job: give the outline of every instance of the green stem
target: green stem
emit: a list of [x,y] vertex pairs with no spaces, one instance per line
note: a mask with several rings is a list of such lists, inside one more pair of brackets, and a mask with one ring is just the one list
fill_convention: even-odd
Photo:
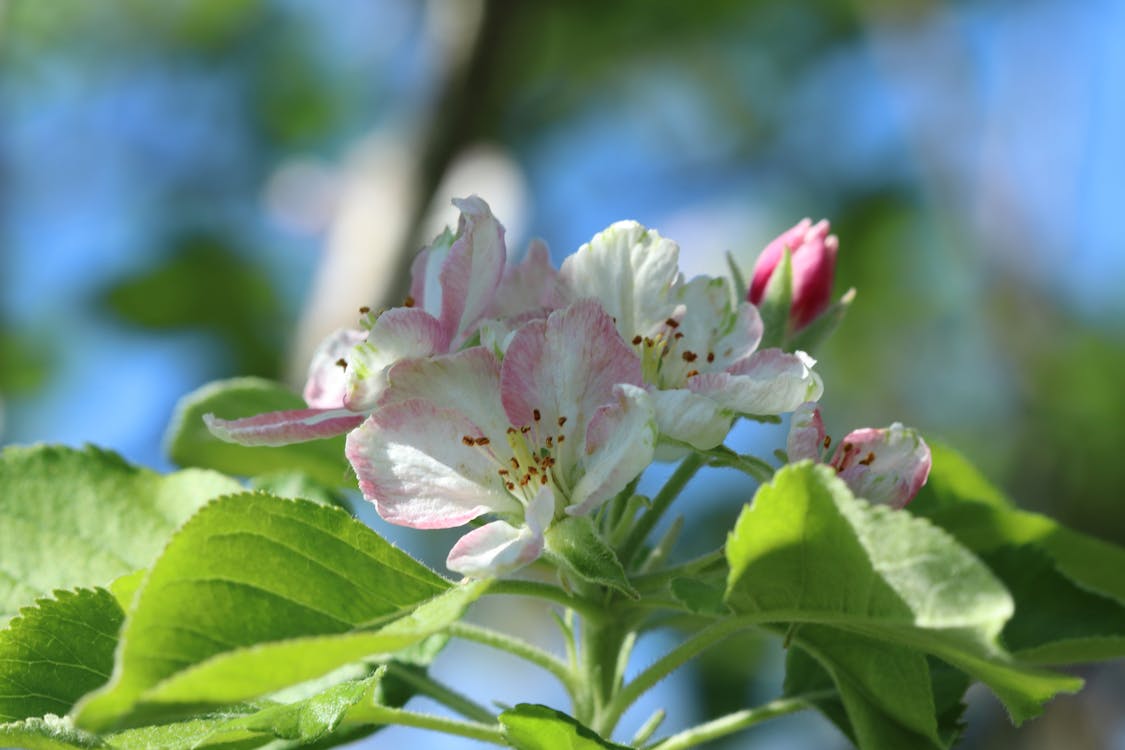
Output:
[[647,588],[660,586],[673,578],[682,577],[691,577],[717,564],[725,561],[725,549],[721,548],[684,563],[655,572],[631,577],[630,582],[634,587],[643,592]]
[[586,599],[574,596],[560,587],[551,584],[534,581],[522,580],[500,580],[493,583],[487,591],[485,595],[509,595],[526,596],[549,600],[574,610],[588,619],[597,619],[603,617],[604,613],[597,604]]
[[640,516],[621,548],[619,555],[622,563],[627,569],[646,538],[672,503],[678,496],[685,486],[704,464],[704,457],[694,451],[684,459],[660,491],[653,499],[651,508]]
[[350,724],[395,724],[431,730],[470,738],[503,746],[507,746],[502,727],[497,724],[487,724],[465,721],[373,704],[359,704],[348,710],[345,721]]
[[414,669],[392,662],[386,666],[388,674],[410,685],[421,694],[431,698],[471,720],[487,724],[496,723],[496,716],[486,708],[426,674]]
[[716,623],[683,642],[639,674],[635,679],[615,694],[606,709],[601,728],[607,733],[613,729],[625,711],[642,695],[675,670],[711,646],[721,641],[746,626],[746,622],[741,618],[730,618]]
[[834,695],[834,691],[825,690],[794,697],[775,700],[761,706],[732,713],[690,728],[651,745],[647,750],[684,750],[733,733],[770,719],[810,708],[813,701]]
[[577,696],[580,686],[575,674],[558,658],[542,649],[516,637],[462,621],[449,625],[448,632],[452,636],[476,642],[511,654],[524,659],[550,672],[560,680],[573,699]]

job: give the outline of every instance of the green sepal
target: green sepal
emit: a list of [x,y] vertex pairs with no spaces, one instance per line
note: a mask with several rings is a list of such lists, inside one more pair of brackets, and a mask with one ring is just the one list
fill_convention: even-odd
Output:
[[803,351],[813,354],[825,340],[833,334],[843,320],[854,301],[857,291],[852,287],[840,299],[833,303],[805,327],[799,331],[787,337],[784,346],[785,351]]
[[763,296],[757,306],[762,319],[764,330],[759,349],[782,347],[788,337],[790,312],[793,291],[792,255],[789,249],[785,248],[766,286]]
[[547,557],[561,567],[563,572],[586,583],[612,588],[636,600],[640,596],[629,582],[624,569],[615,552],[599,535],[591,518],[573,516],[554,523],[545,534]]

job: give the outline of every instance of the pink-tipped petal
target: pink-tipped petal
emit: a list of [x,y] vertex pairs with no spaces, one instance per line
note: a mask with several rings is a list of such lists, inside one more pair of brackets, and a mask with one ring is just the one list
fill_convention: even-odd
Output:
[[495,219],[486,203],[476,196],[453,201],[461,213],[457,236],[440,273],[441,295],[441,322],[455,347],[469,338],[491,303],[504,272],[506,257],[503,226]]
[[797,248],[801,246],[807,233],[812,226],[811,219],[805,218],[770,242],[761,253],[755,263],[748,296],[750,302],[756,305],[760,303],[764,295],[769,280],[782,257],[783,252],[787,247],[792,253]]
[[546,317],[549,312],[563,305],[563,293],[558,271],[551,266],[548,248],[541,240],[533,240],[522,262],[507,268],[486,312],[486,317],[492,318],[507,319],[523,315],[529,312],[542,312],[540,317]]
[[614,387],[621,383],[640,386],[642,382],[640,360],[634,351],[618,334],[611,319],[596,300],[584,300],[551,314],[547,320],[528,323],[514,335],[502,363],[501,378],[503,406],[512,425],[534,425],[536,409],[545,424],[553,429],[560,417],[565,417],[567,430],[583,431],[599,406],[615,400]]
[[730,429],[734,414],[725,411],[711,398],[683,389],[655,390],[650,393],[655,409],[660,436],[703,450],[714,448],[724,441]]
[[787,440],[787,453],[790,462],[795,462],[805,459],[819,461],[826,437],[826,433],[819,409],[814,402],[806,402],[798,407],[794,412],[790,421],[790,429]]
[[925,483],[931,467],[931,455],[928,446],[916,431],[897,423],[886,429],[863,428],[852,432],[846,436],[837,449],[831,463],[854,494],[871,502],[889,505],[896,508],[904,507]]
[[386,371],[393,364],[403,359],[429,356],[447,351],[450,340],[440,322],[420,308],[394,308],[381,313],[367,336],[367,340],[351,348],[346,358],[347,387],[344,402],[346,406],[354,411],[370,411],[376,404],[387,384]]
[[646,336],[652,333],[672,314],[675,304],[672,298],[672,289],[682,279],[678,267],[678,245],[634,221],[622,221],[614,224],[596,235],[562,263],[560,274],[570,299],[597,298],[615,323],[625,341],[638,334]]
[[[415,399],[380,408],[358,428],[349,434],[345,452],[355,471],[365,498],[374,502],[380,515],[391,523],[423,529],[457,527],[487,512],[515,513],[522,507],[507,491],[497,470],[504,462],[493,454],[491,446],[473,443],[486,435],[458,410],[440,408],[425,400]],[[494,436],[493,440],[503,443],[503,436]]]
[[303,396],[309,407],[321,409],[334,409],[343,407],[347,384],[346,368],[340,365],[353,347],[363,341],[366,335],[365,331],[350,329],[339,329],[326,338],[318,347],[311,360]]
[[522,567],[538,558],[543,549],[543,537],[526,526],[515,527],[504,521],[494,521],[471,531],[460,538],[451,549],[446,562],[448,568],[467,577],[482,578],[499,576]]
[[619,492],[650,464],[653,458],[657,433],[654,410],[649,394],[643,388],[619,383],[614,389],[614,401],[599,408],[590,421],[586,436],[585,454],[580,461],[580,476],[571,494],[571,504],[565,509],[569,515],[587,515]]
[[402,360],[390,368],[387,373],[388,387],[381,396],[378,407],[382,408],[395,403],[416,399],[423,399],[438,407],[458,410],[485,434],[502,440],[509,425],[500,400],[500,364],[492,353],[483,347],[473,347],[458,353],[431,357]]
[[732,412],[753,415],[777,415],[792,411],[805,402],[818,400],[823,393],[823,383],[812,368],[816,361],[803,352],[789,354],[777,349],[760,350],[740,361],[723,373],[704,373],[688,379],[688,387],[694,392],[709,396],[722,407]]
[[210,432],[216,437],[226,442],[249,446],[279,446],[336,436],[355,428],[363,421],[364,416],[345,409],[304,409],[265,413],[242,419],[228,420],[218,418],[211,414],[204,414],[203,419]]

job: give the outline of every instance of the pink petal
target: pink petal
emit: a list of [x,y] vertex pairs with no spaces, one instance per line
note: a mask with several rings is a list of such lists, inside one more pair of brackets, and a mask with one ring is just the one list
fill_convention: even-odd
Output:
[[653,458],[657,433],[653,406],[648,393],[644,389],[630,385],[620,384],[615,387],[614,402],[599,407],[590,421],[586,436],[585,454],[582,458],[578,470],[580,476],[571,493],[571,504],[565,509],[569,515],[586,515],[620,492],[650,464]]
[[[423,529],[456,527],[487,512],[515,513],[522,510],[520,503],[508,493],[498,472],[504,466],[488,445],[466,445],[472,440],[486,436],[459,410],[441,408],[420,398],[380,408],[358,428],[349,434],[345,452],[355,470],[364,496],[375,504],[380,516],[391,523]],[[504,442],[503,435],[492,439]]]
[[879,503],[898,508],[905,506],[925,483],[931,467],[930,449],[918,433],[896,422],[887,429],[863,428],[852,432],[844,438],[834,455],[831,464],[856,495],[874,503]]
[[795,462],[805,459],[819,461],[826,437],[826,433],[819,409],[814,402],[806,402],[798,407],[794,412],[790,421],[790,429],[787,441],[787,453],[790,462]]
[[563,305],[563,293],[558,271],[551,266],[548,248],[542,241],[533,240],[523,260],[518,264],[507,268],[486,312],[486,317],[507,319],[533,312],[547,311],[540,316],[545,318],[549,312]]
[[492,214],[487,204],[477,196],[453,201],[461,213],[457,237],[441,270],[441,322],[455,346],[469,337],[491,303],[504,271],[506,256],[503,227]]
[[501,441],[509,426],[500,398],[500,364],[492,353],[483,347],[473,347],[458,353],[431,357],[402,360],[387,371],[389,386],[380,397],[379,408],[395,403],[415,399],[424,399],[438,407],[458,410],[486,434]]
[[724,408],[736,413],[756,415],[775,415],[792,411],[805,402],[818,400],[824,388],[818,375],[810,369],[816,362],[803,352],[789,354],[775,348],[759,351],[740,361],[723,373],[705,373],[688,379],[688,388],[694,392],[709,396]]
[[363,341],[366,335],[365,331],[350,329],[339,329],[325,339],[313,354],[303,395],[306,402],[311,408],[332,409],[343,407],[347,383],[346,368],[340,365],[340,360],[345,358],[353,347]]
[[438,320],[420,308],[393,308],[379,315],[366,340],[352,348],[347,354],[347,389],[345,395],[345,405],[354,411],[370,411],[375,405],[386,386],[386,370],[398,360],[415,357],[425,357],[446,351],[449,344],[448,335]]
[[770,242],[761,253],[755,263],[748,298],[750,302],[756,305],[760,303],[769,280],[782,257],[783,252],[787,247],[792,252],[802,245],[805,237],[812,225],[811,219],[805,218]]
[[243,419],[225,420],[206,413],[203,420],[212,434],[223,441],[248,446],[280,446],[339,435],[359,425],[365,416],[345,409],[303,409],[265,413]]
[[[565,429],[583,436],[588,421],[601,405],[614,401],[614,386],[623,383],[641,386],[641,362],[633,350],[618,334],[611,319],[595,300],[585,300],[553,313],[546,321],[532,321],[516,332],[509,346],[501,368],[501,389],[504,408],[513,426],[533,425],[541,421],[553,431],[560,418],[565,417]],[[541,419],[534,418],[537,410]]]
[[498,576],[522,567],[538,558],[543,548],[543,537],[526,526],[516,527],[504,521],[494,521],[471,531],[460,538],[450,551],[446,563],[448,568],[465,576],[479,578]]

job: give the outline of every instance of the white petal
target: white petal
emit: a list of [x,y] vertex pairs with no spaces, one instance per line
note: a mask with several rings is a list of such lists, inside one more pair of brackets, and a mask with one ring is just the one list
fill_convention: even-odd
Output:
[[585,454],[578,469],[580,476],[571,493],[571,504],[565,509],[569,515],[586,515],[621,491],[649,465],[653,458],[657,432],[654,410],[649,394],[641,388],[622,384],[615,387],[616,403],[602,406],[590,422],[586,437]]
[[344,404],[354,411],[369,411],[374,407],[387,384],[386,373],[390,366],[402,359],[429,356],[447,351],[449,339],[440,322],[430,314],[419,308],[393,308],[379,315],[365,341],[351,348],[347,355],[347,387]]
[[504,521],[494,521],[472,531],[461,537],[451,550],[445,563],[449,569],[468,577],[481,578],[497,576],[517,569],[535,560],[541,553],[543,546],[543,537],[526,526],[515,527]]
[[614,224],[598,234],[562,263],[560,274],[570,299],[596,298],[616,322],[617,330],[629,342],[636,335],[649,335],[671,315],[676,305],[672,297],[673,288],[682,279],[678,269],[678,245],[633,221],[622,221]]
[[732,424],[733,414],[725,411],[711,398],[683,389],[655,390],[650,393],[655,408],[657,423],[661,435],[703,450],[716,447],[724,441]]
[[203,419],[210,432],[216,437],[226,442],[249,446],[280,446],[336,436],[358,426],[365,417],[345,409],[306,409],[265,413],[237,420],[220,419],[211,414],[204,414]]
[[310,408],[334,409],[343,407],[347,384],[346,368],[340,365],[340,360],[346,360],[348,354],[353,347],[363,341],[366,335],[365,331],[350,329],[339,329],[327,337],[318,347],[312,357],[303,394],[305,400]]
[[776,415],[792,411],[805,402],[818,400],[823,391],[823,385],[818,375],[811,370],[815,361],[802,352],[787,354],[775,348],[756,352],[723,373],[705,373],[688,379],[688,387],[694,392],[709,396],[725,409],[738,413],[753,415]]
[[855,494],[873,503],[885,504],[898,508],[905,506],[915,495],[928,478],[931,465],[930,450],[919,433],[898,423],[886,429],[865,428],[853,431],[842,440],[831,463]]
[[796,462],[805,459],[819,461],[826,437],[826,433],[819,409],[814,402],[806,402],[798,407],[794,412],[790,421],[790,429],[787,440],[787,454],[790,462]]

